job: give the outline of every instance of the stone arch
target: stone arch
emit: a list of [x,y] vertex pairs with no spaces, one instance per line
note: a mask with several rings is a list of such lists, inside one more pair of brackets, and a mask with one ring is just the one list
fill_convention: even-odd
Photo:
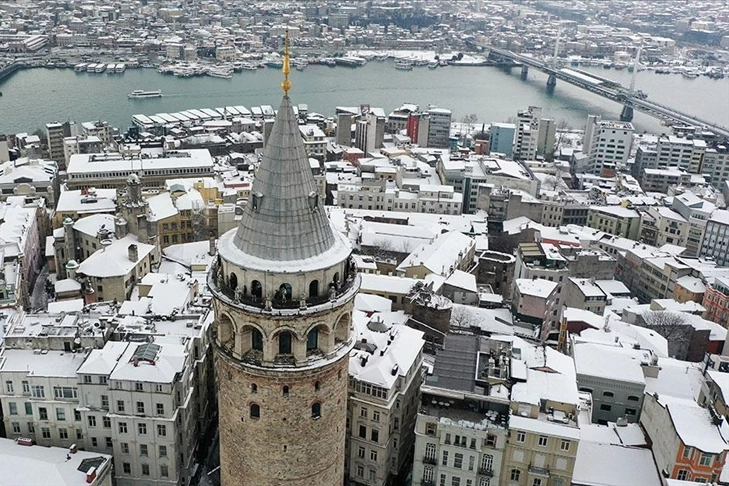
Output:
[[234,290],[237,288],[238,284],[238,280],[237,275],[235,272],[231,272],[229,278],[229,287]]
[[277,350],[277,354],[293,354],[294,346],[294,332],[287,330],[282,330],[281,332],[277,333],[276,338]]
[[326,354],[330,351],[331,343],[330,339],[331,329],[325,323],[319,322],[311,326],[306,333],[306,348],[307,354],[319,350]]
[[262,297],[263,292],[263,288],[261,282],[257,280],[253,280],[251,283],[251,295],[256,298],[261,299]]
[[344,342],[348,340],[349,336],[350,320],[350,316],[348,313],[344,313],[338,320],[336,324],[334,329],[335,337],[335,341]]
[[230,349],[235,348],[235,328],[232,319],[225,313],[221,313],[218,322],[218,344],[222,347]]
[[[254,324],[249,322],[247,322],[241,326],[239,330],[241,347],[241,354],[244,354],[253,349],[260,351],[263,351],[263,345],[265,341],[265,334],[261,328]],[[255,343],[258,346],[254,346]]]
[[310,281],[309,288],[309,292],[308,297],[311,298],[317,297],[319,294],[319,281],[317,279]]

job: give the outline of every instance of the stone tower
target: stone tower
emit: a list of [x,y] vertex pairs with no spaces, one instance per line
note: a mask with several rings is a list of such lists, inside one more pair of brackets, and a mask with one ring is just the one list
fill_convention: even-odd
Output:
[[288,54],[284,58],[284,95],[239,227],[222,235],[218,243],[218,259],[208,278],[208,284],[214,296],[216,365],[218,388],[221,473],[223,486],[341,486],[344,478],[345,439],[349,353],[354,343],[350,332],[352,307],[359,285],[348,240],[332,228],[318,194],[288,92]]

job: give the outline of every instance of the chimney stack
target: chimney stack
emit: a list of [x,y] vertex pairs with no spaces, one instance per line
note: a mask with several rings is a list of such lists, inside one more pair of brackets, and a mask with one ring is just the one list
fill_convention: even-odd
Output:
[[138,247],[136,244],[130,244],[128,247],[128,256],[129,260],[135,263],[139,260],[139,256]]

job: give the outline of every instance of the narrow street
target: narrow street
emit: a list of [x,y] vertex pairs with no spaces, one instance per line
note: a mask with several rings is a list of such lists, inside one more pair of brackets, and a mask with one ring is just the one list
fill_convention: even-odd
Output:
[[45,310],[47,308],[48,300],[48,295],[45,290],[46,283],[48,279],[49,274],[47,265],[44,265],[36,280],[30,300],[31,308],[34,312],[41,310]]

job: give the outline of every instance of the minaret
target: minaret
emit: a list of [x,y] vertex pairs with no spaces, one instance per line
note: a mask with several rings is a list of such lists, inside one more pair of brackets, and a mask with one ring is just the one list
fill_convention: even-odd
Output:
[[360,283],[352,262],[350,242],[332,227],[318,194],[288,92],[291,88],[287,34],[283,71],[283,97],[239,227],[224,234],[219,239],[217,260],[207,280],[214,297],[216,365],[218,388],[221,473],[222,486],[342,486],[344,477],[345,440],[349,353],[354,343],[350,330],[352,307]]

